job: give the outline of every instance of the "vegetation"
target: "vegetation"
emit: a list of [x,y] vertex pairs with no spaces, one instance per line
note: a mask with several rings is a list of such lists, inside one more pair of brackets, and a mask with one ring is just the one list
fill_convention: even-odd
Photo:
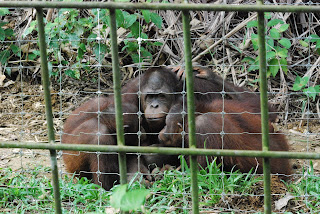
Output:
[[[131,180],[128,185],[116,185],[111,192],[108,192],[84,178],[80,179],[72,177],[64,176],[60,181],[62,204],[64,212],[83,213],[93,212],[102,213],[108,210],[116,211],[120,208],[129,211],[137,211],[145,213],[162,213],[168,211],[171,213],[187,213],[191,209],[190,204],[191,199],[190,190],[190,172],[183,158],[184,170],[180,171],[176,170],[168,170],[155,176],[155,180],[148,188],[142,184],[143,177],[138,176]],[[0,211],[20,213],[27,212],[54,212],[53,197],[53,191],[50,178],[50,169],[45,167],[38,167],[31,171],[15,172],[10,169],[1,169],[0,180]],[[251,173],[243,174],[237,171],[224,174],[214,160],[206,169],[201,169],[198,174],[200,203],[200,209],[204,210],[214,207],[218,207],[223,208],[223,201],[231,203],[237,198],[236,195],[243,200],[246,198],[262,197],[257,195],[262,194],[262,186],[261,177],[255,176]],[[298,182],[286,184],[289,192],[300,200],[300,213],[309,210],[316,213],[320,211],[319,197],[320,193],[320,179],[315,175],[312,166]],[[259,206],[263,206],[259,202]]]
[[[266,13],[265,18],[269,22],[267,22],[265,31],[266,33],[266,55],[268,67],[267,68],[267,76],[277,77],[280,71],[286,75],[288,74],[288,53],[292,45],[291,41],[283,36],[283,33],[289,29],[290,25],[285,23],[282,19],[272,19],[271,13]],[[311,97],[313,102],[317,98],[315,97],[319,96],[320,90],[320,85],[309,86],[311,83],[309,81],[310,77],[308,76],[301,77],[296,74],[295,81],[293,85],[292,90],[297,92],[302,90],[306,98],[302,98],[303,106],[306,106],[307,98]],[[320,53],[320,37],[315,34],[311,34],[306,40],[300,40],[301,45],[308,48],[311,44],[309,43],[315,43],[315,52]],[[259,55],[254,58],[250,57],[244,57],[243,62],[248,62],[250,66],[249,65],[248,71],[254,71],[259,70]],[[254,51],[257,52],[259,48],[258,41],[258,36],[255,32],[251,34],[251,39]],[[257,28],[257,20],[253,20],[247,24],[247,28]]]
[[[318,21],[320,14],[288,14],[284,16],[278,13],[267,13],[266,18],[268,75],[270,84],[269,89],[277,94],[271,98],[271,103],[277,103],[279,112],[286,112],[293,121],[303,119],[308,105],[308,116],[316,118],[319,113],[319,76],[320,42]],[[79,91],[87,91],[87,85],[100,81],[102,90],[110,89],[109,81],[111,69],[108,10],[45,9],[45,19],[48,51],[49,66],[53,89],[59,93],[61,103],[72,103],[75,92],[69,89],[75,87]],[[64,175],[61,181],[61,194],[64,212],[82,213],[93,212],[106,212],[106,207],[112,206],[116,209],[134,210],[138,212],[153,213],[168,211],[175,213],[187,212],[185,208],[190,208],[190,183],[189,170],[186,166],[182,171],[174,170],[166,171],[152,183],[150,188],[143,187],[142,181],[133,181],[126,187],[117,187],[111,192],[107,192],[85,179],[70,178]],[[35,98],[39,98],[39,88],[32,94],[20,80],[29,84],[40,84],[39,61],[39,50],[37,44],[37,28],[35,18],[31,12],[24,9],[17,10],[0,8],[0,89],[8,91],[11,97],[7,99],[8,107],[1,109],[7,119],[3,120],[12,126],[21,127],[21,119],[16,113],[21,112],[20,101],[11,99],[13,94],[24,100],[23,107],[26,114],[25,127],[30,128],[32,134],[30,138],[34,140],[34,133],[43,131],[33,123],[35,117],[42,121],[45,114],[25,107]],[[191,11],[192,56],[196,56],[222,37],[223,41],[212,49],[197,62],[209,67],[225,76],[236,84],[247,85],[253,90],[257,90],[258,71],[256,21],[249,22],[246,28],[241,28],[227,39],[223,36],[241,24],[243,20],[251,16],[251,13],[215,12]],[[141,65],[178,65],[183,63],[183,43],[181,29],[181,14],[176,11],[132,11],[116,10],[117,19],[120,62],[122,67],[123,82],[132,76],[137,67]],[[16,172],[9,169],[0,169],[0,211],[15,213],[54,212],[50,169],[39,167],[28,171]],[[199,171],[200,206],[204,210],[208,207],[222,207],[222,201],[231,202],[240,195],[242,199],[254,195],[261,195],[255,192],[261,178],[249,174],[242,174],[238,172],[223,173],[214,161],[208,169],[203,169]],[[320,210],[320,181],[311,164],[311,169],[305,169],[303,175],[297,182],[287,184],[288,191],[295,196],[300,208],[292,213],[304,213],[310,211],[317,214]],[[61,112],[60,99],[53,96],[54,112]],[[253,0],[239,0],[239,4],[253,3]],[[0,100],[3,106],[7,95],[1,95]],[[111,199],[112,194],[118,194],[119,200]],[[42,106],[42,101],[38,99],[34,106]],[[141,199],[132,204],[132,197]],[[62,107],[70,111],[72,106]],[[15,88],[23,88],[22,93]],[[22,21],[16,17],[25,17]]]

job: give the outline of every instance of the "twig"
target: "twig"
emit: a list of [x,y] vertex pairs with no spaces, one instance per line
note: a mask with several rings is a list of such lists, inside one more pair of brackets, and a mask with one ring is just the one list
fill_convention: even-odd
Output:
[[232,77],[233,81],[234,84],[237,85],[236,70],[235,72],[234,66],[234,62],[232,61],[231,52],[230,54],[230,50],[228,47],[226,50],[228,58],[229,64],[229,65],[231,68]]
[[[312,66],[306,73],[304,76],[304,77],[308,76],[310,78],[312,76],[313,72],[320,63],[320,56],[317,60]],[[315,83],[314,84],[315,86]]]
[[194,62],[198,60],[204,55],[208,53],[210,51],[215,47],[220,44],[223,40],[230,37],[240,30],[241,29],[247,25],[247,23],[255,19],[257,16],[255,13],[254,15],[248,18],[241,23],[235,28],[219,40],[202,52],[199,55],[192,59],[192,62]]
[[158,53],[156,58],[155,59],[152,64],[152,68],[153,67],[159,58],[161,53],[162,53],[164,47],[167,42],[167,41],[169,37],[169,36],[168,34],[161,48]]

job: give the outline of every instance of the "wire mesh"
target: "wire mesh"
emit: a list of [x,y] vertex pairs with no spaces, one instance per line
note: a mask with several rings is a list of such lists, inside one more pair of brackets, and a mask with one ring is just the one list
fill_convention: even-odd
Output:
[[[57,20],[50,22],[48,17],[47,27],[51,23],[57,24],[52,32],[48,27],[49,67],[51,66],[53,113],[56,136],[60,140],[63,133],[63,123],[75,107],[80,105],[85,97],[100,97],[112,95],[111,64],[108,46],[110,42],[108,35],[108,27],[104,26],[105,10],[51,9]],[[319,103],[318,98],[307,97],[303,91],[292,91],[295,76],[309,76],[309,80],[305,88],[318,85],[319,63],[315,51],[316,41],[305,47],[300,43],[309,39],[311,34],[317,34],[318,15],[312,13],[292,14],[288,12],[283,14],[279,13],[271,13],[272,19],[278,18],[290,23],[291,32],[286,31],[284,36],[292,42],[288,58],[288,74],[281,70],[275,77],[269,79],[269,90],[270,102],[276,104],[280,122],[276,124],[276,130],[281,130],[271,135],[285,135],[288,139],[293,151],[318,154],[319,131],[318,127]],[[208,54],[203,55],[200,62],[225,77],[236,85],[247,86],[256,91],[258,74],[253,71],[248,71],[250,65],[240,61],[246,56],[256,57],[256,52],[250,47],[245,47],[247,40],[252,40],[253,28],[246,27],[247,22],[241,21],[255,17],[254,13],[243,14],[234,12],[191,12],[191,30],[192,52],[196,55],[210,46],[214,45]],[[44,116],[44,108],[43,93],[40,84],[39,65],[29,60],[25,62],[23,56],[31,54],[37,49],[33,33],[26,37],[21,36],[15,41],[20,50],[17,62],[11,62],[3,67],[3,71],[11,70],[12,74],[4,82],[9,92],[1,93],[2,140],[6,142],[46,141],[46,124]],[[15,149],[1,149],[3,166],[12,168],[0,170],[3,183],[1,189],[3,194],[10,190],[27,193],[19,199],[4,198],[2,202],[4,211],[16,211],[36,209],[41,212],[52,211],[52,206],[44,206],[53,201],[50,183],[46,178],[50,177],[48,153],[43,150]],[[120,63],[123,84],[133,76],[141,75],[147,68],[161,64],[172,65],[183,65],[183,44],[180,11],[157,11],[163,19],[162,30],[146,40],[139,30],[139,38],[128,38],[128,30],[123,32],[118,29],[120,56],[127,57]],[[296,180],[286,186],[272,178],[271,196],[273,211],[279,213],[287,211],[296,212],[316,212],[319,208],[319,194],[317,190],[319,174],[318,161],[294,160],[294,166],[298,168],[292,176]],[[232,189],[233,185],[243,186],[247,183],[228,183],[237,177],[222,171],[198,175],[204,177],[210,175],[213,180],[209,186],[203,186],[204,181],[200,179],[199,187],[208,190],[200,195],[200,211],[209,212],[216,211],[241,213],[262,211],[263,192],[259,191],[259,182],[252,187],[252,191],[236,191]],[[79,181],[86,188],[74,190],[73,173],[66,172],[60,155],[70,152],[61,150],[58,157],[61,182],[62,207],[64,211],[79,212],[79,210],[112,212],[109,203],[109,195],[101,188],[97,188],[86,181]],[[172,171],[145,173],[141,171],[140,176],[154,176],[152,182],[164,180],[182,188],[184,191],[176,193],[161,189],[153,190],[150,202],[145,207],[152,212],[191,212],[191,201],[188,171],[183,167],[178,172],[184,177],[180,181]],[[97,24],[93,31],[96,35],[78,38],[73,35],[66,36],[65,30],[73,28],[64,25],[66,16],[84,18],[86,13],[94,17]],[[83,39],[90,48],[82,58],[76,59]],[[101,104],[98,98],[97,110],[81,112],[83,114],[96,114],[100,125]],[[12,182],[17,175],[32,178],[26,183]],[[131,58],[125,55],[125,45],[138,46],[131,53]],[[139,172],[141,169],[141,158],[144,154],[130,153],[137,161]],[[33,14],[31,9],[10,10],[19,17],[21,13]],[[277,210],[275,206],[279,199],[288,200],[284,207]],[[140,10],[129,13],[140,13],[139,22],[141,28],[146,23]],[[105,173],[99,169],[103,163],[98,162],[98,170],[88,173],[100,175]],[[142,32],[154,31],[155,24],[150,23]],[[99,156],[112,153],[90,151],[88,154]],[[142,106],[139,105],[138,115],[141,124],[143,115]],[[13,43],[6,38],[2,43],[3,48]],[[99,125],[98,130],[82,134],[87,135],[101,133]],[[31,191],[40,191],[38,199],[31,195]],[[138,176],[139,186],[143,186],[144,178]],[[236,26],[243,26],[232,34],[228,35]],[[163,42],[160,46],[155,45],[150,47],[151,42]],[[34,178],[35,174],[43,178],[42,183]],[[218,180],[222,181],[222,188],[217,190]],[[316,3],[310,1],[303,4],[316,6]],[[26,205],[31,202],[37,208],[31,208]],[[93,194],[98,194],[98,199],[93,202]],[[143,134],[139,129],[139,145]],[[280,1],[280,5],[294,5]],[[222,98],[225,91],[217,92]],[[153,53],[152,60],[146,51]],[[75,195],[81,195],[82,201],[78,199]],[[77,152],[72,155],[79,156],[81,152]],[[77,76],[81,77],[82,81],[76,80]],[[10,85],[9,78],[15,82]],[[154,136],[159,133],[147,133]],[[276,3],[265,2],[270,5]],[[172,198],[168,202],[165,198]],[[139,62],[133,63],[136,58]],[[79,15],[74,15],[76,10]],[[135,176],[133,171],[130,175]]]

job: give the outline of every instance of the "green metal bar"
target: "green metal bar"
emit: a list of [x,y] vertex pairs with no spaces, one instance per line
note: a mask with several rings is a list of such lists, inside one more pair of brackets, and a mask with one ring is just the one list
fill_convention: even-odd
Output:
[[[268,109],[267,86],[267,67],[266,56],[265,37],[264,12],[258,12],[258,24],[259,60],[259,65],[260,85],[261,115],[262,147],[262,151],[269,151],[269,126]],[[263,171],[264,177],[263,175],[264,183],[264,214],[271,214],[271,179],[270,162],[270,158],[263,158]],[[258,0],[257,3],[258,7],[263,5],[263,0]]]
[[[195,113],[194,94],[194,86],[193,77],[192,62],[191,47],[190,24],[190,18],[189,11],[183,11],[182,15],[183,25],[184,50],[185,60],[186,83],[187,93],[187,104],[188,120],[188,124],[189,148],[196,148],[195,122],[195,118],[194,111]],[[199,212],[198,182],[197,179],[198,167],[197,156],[190,156],[191,183],[192,199],[192,210],[194,214],[198,214]]]
[[138,153],[157,153],[167,155],[198,155],[223,156],[246,157],[273,158],[296,159],[320,159],[320,153],[312,153],[294,152],[272,151],[243,150],[231,150],[211,149],[189,148],[158,147],[138,146],[121,146],[109,145],[111,146],[105,145],[69,144],[42,143],[28,142],[0,142],[0,148],[18,148],[37,149],[66,150],[71,151],[106,152],[115,152]]
[[176,10],[211,11],[238,11],[249,12],[247,11],[256,12],[295,12],[300,13],[309,12],[313,13],[320,12],[320,6],[311,5],[313,6],[289,5],[243,5],[211,4],[197,4],[175,3],[136,3],[114,2],[51,2],[41,2],[33,1],[35,2],[23,1],[4,1],[0,3],[0,7],[19,8],[71,8],[88,9],[92,8],[115,9],[136,10],[136,9],[159,10]]
[[[48,131],[48,139],[50,143],[55,143],[55,138],[53,122],[52,108],[50,90],[50,84],[47,59],[46,46],[44,26],[43,17],[43,12],[42,8],[36,8],[37,16],[37,21],[38,25],[39,39],[41,66],[42,81],[44,92],[45,107],[46,111],[46,116]],[[56,153],[56,149],[50,149],[51,164],[54,195],[55,207],[55,213],[62,214],[61,205],[60,191],[59,184],[58,171]]]
[[[116,124],[117,140],[118,146],[122,147],[125,146],[124,133],[123,122],[121,94],[121,86],[120,73],[118,53],[117,35],[116,18],[115,10],[114,9],[110,9],[110,17],[111,41],[112,59],[113,79],[114,95],[116,114]],[[126,184],[127,182],[126,156],[126,152],[120,152],[118,156],[119,160],[120,182],[122,184]]]

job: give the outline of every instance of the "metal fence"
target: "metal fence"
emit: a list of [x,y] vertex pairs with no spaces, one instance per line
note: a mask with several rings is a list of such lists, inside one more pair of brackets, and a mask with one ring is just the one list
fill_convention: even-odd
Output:
[[[48,130],[48,143],[12,142],[0,142],[0,148],[17,148],[40,149],[49,150],[51,157],[55,205],[55,209],[56,213],[61,213],[61,205],[57,161],[57,150],[64,150],[100,152],[115,152],[119,153],[119,159],[121,183],[126,183],[126,164],[125,159],[126,153],[154,153],[170,155],[176,154],[190,155],[191,159],[192,197],[192,207],[193,213],[199,213],[199,202],[197,178],[197,155],[231,156],[238,157],[258,157],[263,158],[264,172],[264,213],[271,213],[270,178],[270,167],[269,162],[270,158],[277,158],[320,159],[320,153],[282,152],[269,151],[267,95],[267,83],[264,12],[293,12],[320,13],[320,6],[286,6],[264,5],[262,0],[258,0],[256,5],[229,5],[207,4],[190,4],[186,2],[180,4],[142,3],[97,2],[43,2],[39,1],[33,2],[16,2],[12,1],[0,2],[0,7],[19,8],[35,8],[37,12],[37,17],[39,36],[39,41],[41,56],[41,66],[43,86],[45,98],[46,115]],[[258,17],[259,53],[261,103],[262,133],[263,151],[227,150],[197,149],[195,142],[195,125],[193,91],[192,61],[191,50],[189,10],[198,11],[232,11],[257,12]],[[185,47],[185,66],[187,86],[188,114],[190,141],[190,148],[168,148],[140,147],[128,146],[124,145],[123,123],[121,108],[121,98],[120,75],[118,52],[115,11],[117,9],[134,9],[139,10],[143,9],[156,10],[175,10],[182,11],[183,21],[183,36]],[[113,78],[116,112],[117,132],[118,146],[56,144],[54,132],[52,111],[46,46],[43,17],[43,8],[77,8],[81,9],[98,8],[104,8],[109,10],[111,21],[110,25],[111,31],[112,63]]]

